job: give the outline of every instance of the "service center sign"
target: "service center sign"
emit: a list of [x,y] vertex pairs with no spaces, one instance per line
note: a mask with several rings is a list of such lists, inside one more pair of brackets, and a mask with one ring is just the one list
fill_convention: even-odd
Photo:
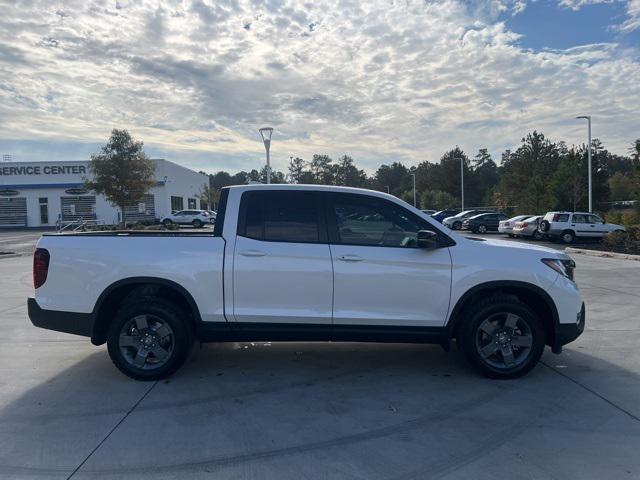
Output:
[[43,165],[0,166],[0,175],[5,176],[20,176],[43,175],[84,175],[87,173],[87,169],[85,165],[48,165]]

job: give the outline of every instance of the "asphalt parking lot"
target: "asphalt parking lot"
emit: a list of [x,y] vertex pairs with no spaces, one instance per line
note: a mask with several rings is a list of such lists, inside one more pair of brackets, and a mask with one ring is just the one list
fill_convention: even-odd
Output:
[[585,333],[559,356],[546,352],[540,365],[524,379],[498,382],[481,378],[470,368],[455,348],[447,354],[438,346],[410,345],[286,343],[210,344],[196,348],[187,365],[168,381],[144,384],[126,378],[112,366],[104,346],[94,347],[84,338],[33,328],[26,315],[26,297],[32,294],[30,255],[0,259],[0,474],[0,478],[204,478],[495,479],[613,479],[640,478],[640,325],[640,262],[575,255],[577,280],[587,303],[587,327]]

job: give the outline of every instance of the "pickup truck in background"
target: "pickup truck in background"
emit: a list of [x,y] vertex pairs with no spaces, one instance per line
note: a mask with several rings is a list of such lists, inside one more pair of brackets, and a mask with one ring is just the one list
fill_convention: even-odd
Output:
[[573,278],[574,263],[564,252],[505,241],[466,238],[439,224],[421,211],[388,194],[355,188],[294,185],[248,185],[223,189],[213,232],[104,232],[43,235],[34,252],[35,297],[28,300],[29,317],[36,326],[90,337],[94,345],[106,344],[113,363],[126,375],[141,380],[157,380],[171,375],[184,363],[195,341],[342,341],[436,343],[448,350],[453,338],[478,371],[495,378],[512,378],[525,374],[537,364],[546,344],[556,353],[584,331],[585,307]]

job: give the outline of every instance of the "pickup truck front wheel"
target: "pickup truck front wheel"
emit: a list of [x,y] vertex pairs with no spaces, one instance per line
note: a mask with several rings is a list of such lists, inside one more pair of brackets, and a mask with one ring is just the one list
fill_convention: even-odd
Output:
[[139,380],[158,380],[166,378],[179,369],[189,355],[193,342],[193,336],[188,324],[185,320],[185,314],[174,303],[154,298],[131,302],[123,305],[116,315],[110,327],[107,342],[109,354],[116,367],[129,377]]
[[536,313],[515,297],[502,295],[485,299],[473,305],[467,310],[468,316],[459,330],[458,341],[467,358],[479,371],[488,377],[502,379],[516,378],[525,374],[535,367],[543,353],[545,342],[544,328]]

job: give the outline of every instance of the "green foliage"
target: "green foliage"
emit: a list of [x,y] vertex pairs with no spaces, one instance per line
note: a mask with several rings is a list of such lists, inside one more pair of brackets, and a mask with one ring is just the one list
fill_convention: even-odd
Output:
[[135,141],[127,131],[114,129],[106,145],[101,148],[101,153],[92,155],[89,164],[89,170],[93,177],[92,180],[85,179],[85,188],[105,196],[107,200],[115,206],[120,208],[121,214],[121,226],[125,226],[125,219],[124,212],[125,206],[141,201],[148,192],[155,184],[155,163],[143,152],[143,142]]
[[420,197],[420,204],[421,208],[426,209],[430,209],[441,210],[449,207],[455,203],[455,199],[447,192],[440,190],[425,190]]

